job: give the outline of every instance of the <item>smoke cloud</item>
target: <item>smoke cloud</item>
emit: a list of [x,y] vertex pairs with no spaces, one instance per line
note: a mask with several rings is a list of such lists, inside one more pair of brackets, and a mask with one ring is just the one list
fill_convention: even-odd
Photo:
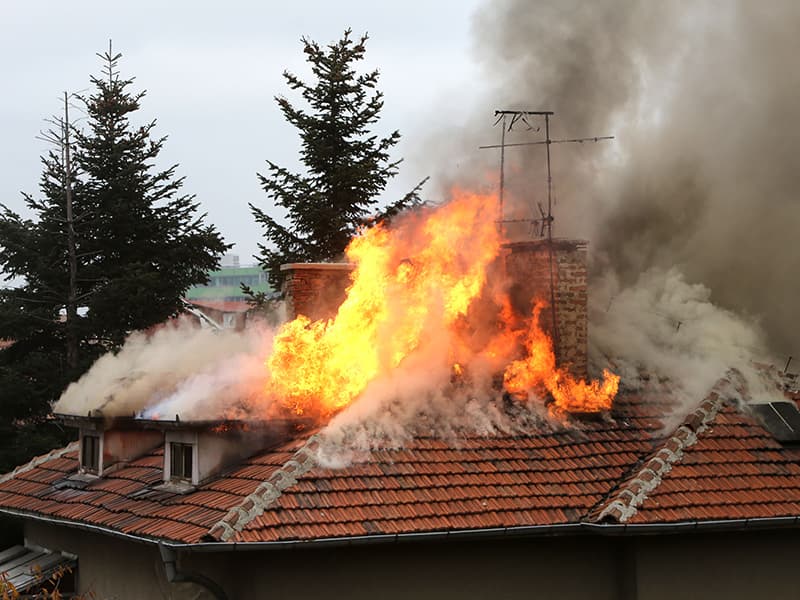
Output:
[[265,327],[256,326],[243,332],[197,328],[188,321],[180,321],[175,324],[163,327],[152,334],[137,332],[130,336],[118,354],[109,353],[100,358],[84,376],[69,387],[54,406],[54,412],[83,415],[96,409],[106,417],[135,415],[147,418],[174,418],[177,413],[182,420],[196,419],[245,418],[255,415],[256,411],[265,412],[263,391],[266,383],[265,358],[271,348],[273,332]]
[[[486,4],[474,18],[475,50],[486,71],[490,92],[463,126],[438,130],[417,145],[427,151],[419,160],[436,167],[440,187],[476,187],[495,182],[500,152],[476,147],[500,142],[500,131],[491,125],[493,109],[553,110],[551,136],[556,139],[616,135],[614,142],[552,145],[556,236],[589,238],[592,275],[589,340],[594,366],[615,369],[629,387],[636,387],[643,372],[661,376],[686,409],[701,401],[712,385],[732,366],[745,373],[752,395],[768,394],[752,361],[796,352],[800,321],[794,317],[792,299],[800,296],[800,248],[794,241],[800,222],[797,192],[800,187],[800,72],[794,66],[800,51],[800,4],[787,0],[759,3],[746,0],[647,3],[630,0],[502,0]],[[187,418],[244,414],[258,404],[267,373],[262,364],[271,347],[272,333],[256,330],[243,335],[163,330],[151,337],[134,336],[118,355],[105,357],[57,403],[56,411],[84,414],[101,400],[106,414],[180,415]],[[509,414],[487,374],[476,374],[468,389],[452,385],[446,333],[441,332],[392,371],[369,384],[356,401],[332,420],[326,434],[356,449],[402,444],[416,434],[448,435],[463,426],[484,434],[527,427],[524,420]],[[547,203],[543,146],[518,146],[506,150],[506,218],[538,216],[537,204]],[[507,144],[542,139],[534,120],[506,132]],[[527,407],[526,418],[539,423],[547,417],[540,403]],[[510,237],[528,237],[534,232],[528,224],[510,224]]]
[[[640,275],[651,268],[678,269],[690,283],[702,283],[710,292],[710,300],[765,328],[769,349],[784,356],[797,350],[800,322],[793,313],[793,299],[800,295],[800,249],[793,241],[800,229],[800,168],[800,73],[795,66],[800,50],[800,5],[791,1],[758,2],[732,1],[644,3],[631,0],[604,0],[589,3],[578,0],[510,0],[487,3],[475,18],[476,53],[483,61],[493,89],[474,121],[488,124],[493,108],[553,109],[553,138],[566,138],[615,134],[615,142],[553,145],[557,235],[590,238],[595,274],[611,272],[621,286],[644,285]],[[518,213],[531,215],[545,194],[542,147],[515,147],[506,150],[507,182]],[[476,151],[477,145],[499,141],[498,129],[477,128],[445,150],[473,156],[449,163],[470,164],[467,170],[481,174],[498,169],[498,150]],[[505,141],[514,143],[543,137],[518,125]]]
[[[765,354],[765,343],[760,330],[733,312],[714,305],[710,300],[710,290],[702,284],[689,284],[676,267],[665,271],[654,268],[644,273],[633,285],[623,286],[611,273],[595,283],[590,301],[590,320],[593,326],[589,342],[591,355],[595,363],[611,369],[621,376],[625,388],[645,394],[670,395],[677,403],[674,417],[678,419],[695,408],[719,379],[731,369],[739,371],[747,383],[747,398],[759,401],[782,400],[777,383],[763,366],[754,361]],[[653,385],[652,379],[658,379],[660,384]]]

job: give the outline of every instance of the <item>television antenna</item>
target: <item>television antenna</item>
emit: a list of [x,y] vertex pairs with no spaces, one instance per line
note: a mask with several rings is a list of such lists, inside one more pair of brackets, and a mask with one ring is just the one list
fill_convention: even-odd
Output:
[[[496,118],[494,126],[501,125],[501,144],[479,146],[479,149],[500,149],[500,166],[499,199],[500,210],[499,221],[502,230],[504,223],[519,222],[531,222],[540,226],[540,237],[546,237],[551,241],[554,218],[552,214],[552,174],[550,145],[555,144],[596,142],[615,139],[615,136],[598,136],[578,138],[554,139],[550,138],[550,119],[555,113],[551,111],[504,110],[496,110],[494,114]],[[504,199],[505,179],[504,175],[505,153],[505,148],[544,145],[546,150],[547,190],[547,212],[541,204],[537,202],[540,215],[538,219],[505,219],[504,208]],[[505,143],[506,133],[512,131],[515,125],[522,123],[526,126],[528,131],[541,131],[541,125],[534,126],[531,122],[532,118],[543,118],[545,129],[545,139],[527,142]]]
[[[495,121],[494,126],[501,125],[501,144],[479,146],[479,149],[500,149],[499,211],[498,226],[502,236],[505,232],[505,224],[513,222],[530,222],[534,227],[539,226],[539,238],[546,237],[548,251],[550,300],[554,351],[558,360],[559,344],[555,297],[555,268],[553,256],[553,234],[552,193],[551,144],[558,144],[596,142],[615,139],[615,136],[601,136],[561,139],[551,139],[550,134],[550,119],[555,113],[551,111],[506,110],[495,110]],[[547,211],[538,200],[537,205],[540,214],[539,218],[506,220],[504,210],[504,169],[506,148],[542,145],[546,147],[547,198]],[[540,131],[542,126],[531,123],[540,123],[543,117],[545,132],[545,139],[530,142],[506,143],[506,131],[510,132],[515,126],[521,123],[525,125],[528,131]]]

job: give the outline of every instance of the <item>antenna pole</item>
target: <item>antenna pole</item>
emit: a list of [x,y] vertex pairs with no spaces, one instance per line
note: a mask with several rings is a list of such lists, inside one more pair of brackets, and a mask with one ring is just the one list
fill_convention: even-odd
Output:
[[77,265],[76,246],[73,211],[70,133],[71,126],[69,114],[69,93],[64,92],[63,142],[62,146],[64,165],[65,208],[66,216],[68,255],[69,279],[68,295],[66,310],[66,322],[67,364],[71,369],[77,368],[78,360],[78,342],[75,330],[77,323]]
[[551,144],[549,120],[551,114],[545,114],[545,137],[546,157],[547,179],[547,218],[546,216],[548,256],[549,268],[551,313],[553,338],[553,347],[556,363],[559,361],[559,353],[560,347],[557,323],[557,315],[555,285],[555,271],[552,232],[552,186],[551,157],[550,148]]
[[[556,294],[555,290],[557,266],[554,257],[553,224],[553,189],[551,155],[551,145],[555,143],[580,143],[614,139],[614,136],[601,136],[552,140],[550,136],[550,117],[555,113],[547,111],[495,110],[495,126],[501,124],[502,128],[500,145],[479,146],[479,149],[500,148],[500,162],[499,205],[499,230],[503,236],[505,232],[504,198],[504,171],[505,149],[512,146],[544,145],[546,149],[547,195],[547,214],[539,203],[540,219],[531,219],[531,224],[541,224],[539,237],[545,237],[548,250],[550,297],[552,325],[553,351],[558,362],[560,346],[557,319]],[[531,130],[539,131],[539,127],[533,128],[527,117],[544,117],[545,133],[545,140],[540,141],[506,144],[506,129],[511,130],[515,124],[521,121]],[[510,116],[510,124],[506,119]]]
[[547,218],[547,224],[548,240],[552,240],[552,186],[551,163],[551,155],[550,148],[551,144],[549,120],[551,115],[545,114],[545,121],[546,153],[547,179],[547,199],[548,203]]
[[504,214],[504,168],[505,146],[506,124],[506,114],[502,115],[501,130],[500,161],[499,199],[499,217],[498,228],[502,238],[505,235]]

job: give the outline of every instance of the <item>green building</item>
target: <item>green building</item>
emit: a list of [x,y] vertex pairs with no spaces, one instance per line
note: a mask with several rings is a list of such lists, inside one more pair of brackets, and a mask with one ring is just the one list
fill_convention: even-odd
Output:
[[218,270],[209,272],[209,284],[201,286],[194,286],[187,291],[186,296],[187,300],[234,301],[243,301],[247,299],[242,292],[240,285],[245,284],[256,292],[270,292],[271,289],[267,281],[267,275],[259,266],[224,266]]

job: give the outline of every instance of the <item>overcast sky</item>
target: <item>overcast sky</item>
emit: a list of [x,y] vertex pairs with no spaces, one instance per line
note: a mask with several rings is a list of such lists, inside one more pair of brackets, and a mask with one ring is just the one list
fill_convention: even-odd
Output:
[[289,166],[296,165],[298,144],[293,130],[284,123],[272,97],[288,92],[280,73],[285,69],[305,73],[300,37],[306,36],[323,43],[337,40],[345,28],[370,34],[365,68],[379,67],[386,102],[382,120],[385,129],[399,129],[404,137],[396,153],[407,160],[389,193],[392,200],[430,172],[418,150],[435,118],[457,127],[473,108],[468,99],[476,96],[479,69],[474,59],[471,23],[479,0],[376,2],[354,0],[289,2],[235,0],[225,2],[140,0],[128,3],[88,0],[72,3],[19,0],[0,0],[0,71],[4,87],[0,99],[0,202],[25,213],[20,192],[38,193],[39,157],[48,147],[35,137],[46,124],[42,120],[58,111],[61,92],[87,89],[90,75],[98,73],[102,65],[94,53],[107,50],[109,38],[123,57],[120,66],[122,77],[136,76],[135,90],[148,90],[139,114],[145,119],[157,118],[157,134],[170,136],[162,152],[163,166],[179,162],[179,174],[186,176],[185,191],[195,195],[244,263],[250,262],[261,234],[253,222],[246,203],[268,204],[256,178],[266,159]]

